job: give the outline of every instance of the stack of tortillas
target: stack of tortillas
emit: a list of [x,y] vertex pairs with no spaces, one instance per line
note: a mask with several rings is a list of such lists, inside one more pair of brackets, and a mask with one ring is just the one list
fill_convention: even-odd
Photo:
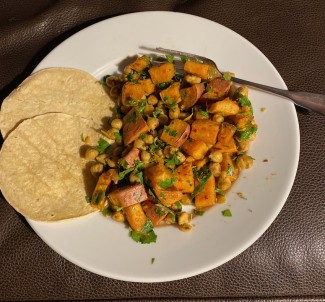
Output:
[[98,130],[111,114],[111,110],[114,104],[96,78],[81,70],[65,68],[49,68],[37,72],[29,77],[3,101],[0,113],[0,129],[5,140],[0,153],[0,188],[5,198],[15,209],[26,217],[34,220],[47,221],[60,220],[84,215],[95,211],[85,200],[85,196],[90,195],[95,181],[93,177],[89,175],[86,169],[86,161],[82,158],[81,154],[84,143],[81,139],[82,134],[91,138],[92,143],[96,144],[100,135]]

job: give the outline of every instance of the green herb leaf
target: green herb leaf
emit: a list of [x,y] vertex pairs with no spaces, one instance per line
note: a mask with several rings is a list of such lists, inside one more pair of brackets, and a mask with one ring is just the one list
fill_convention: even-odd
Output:
[[225,192],[219,188],[217,187],[216,186],[215,192],[219,195],[224,196],[225,194]]
[[232,77],[231,73],[227,72],[226,71],[223,75],[223,79],[226,80],[231,80],[232,78]]
[[169,107],[167,108],[172,109],[176,107],[177,103],[175,99],[171,97],[164,97],[163,101],[166,107]]
[[122,140],[122,135],[118,132],[114,132],[114,135],[117,142],[121,142]]
[[173,78],[173,81],[176,82],[182,82],[183,80],[183,76],[180,74],[175,74]]
[[156,205],[162,208],[170,214],[173,221],[176,221],[176,215],[174,211],[173,211],[169,208],[165,206],[160,203],[159,203]]
[[194,175],[198,181],[199,182],[199,186],[196,187],[191,195],[192,198],[194,198],[198,193],[203,191],[205,185],[211,176],[212,175],[211,171],[207,168],[202,168],[199,172],[195,166],[193,169],[193,171]]
[[155,261],[155,258],[151,258],[151,263],[152,265]]
[[158,89],[162,89],[161,90],[166,88],[170,86],[171,84],[171,82],[161,82],[163,83],[159,83],[156,85]]
[[232,176],[234,172],[234,166],[232,165],[230,165],[227,171],[227,175]]
[[89,196],[85,196],[86,201],[87,203],[91,203],[91,198]]
[[158,182],[158,184],[161,188],[166,189],[167,189],[173,185],[177,180],[177,178],[176,177],[172,177],[171,179],[162,180]]
[[143,172],[141,171],[135,174],[135,175],[139,180],[141,185],[142,184],[144,183],[143,178]]
[[160,110],[154,110],[152,114],[153,114],[153,117],[157,118],[160,114],[162,111]]
[[240,141],[244,141],[250,138],[251,134],[252,135],[257,131],[257,127],[253,125],[250,125],[252,126],[247,129],[242,131],[239,131],[241,130],[236,131],[236,135]]
[[107,207],[102,210],[102,214],[105,216],[111,216],[112,214],[112,210],[108,207]]
[[247,96],[244,95],[240,93],[237,93],[235,97],[237,98],[238,105],[239,104],[242,108],[243,106],[247,106],[250,108],[250,112],[253,116],[253,108],[251,103]]
[[156,242],[157,236],[153,230],[151,222],[148,218],[141,232],[137,232],[130,227],[129,229],[130,231],[130,235],[133,240],[142,244],[147,244]]
[[182,62],[184,63],[190,60],[189,59],[187,56],[183,55],[180,56]]
[[98,141],[97,151],[101,154],[105,152],[106,150],[110,145],[105,139],[101,138]]
[[182,211],[182,205],[180,201],[177,201],[173,204],[177,207],[177,211]]
[[205,211],[194,209],[193,212],[193,214],[200,216],[203,216],[205,212]]
[[155,211],[155,213],[161,216],[164,216],[166,213],[162,210],[161,210],[158,208],[156,208]]
[[174,57],[172,55],[168,54],[166,54],[166,57],[168,62],[173,63],[174,61]]
[[180,160],[179,159],[176,154],[177,153],[174,153],[171,158],[167,159],[165,159],[165,161],[166,165],[171,166],[173,167],[181,164]]
[[82,142],[85,142],[85,139],[83,133],[81,133],[80,137]]
[[222,215],[225,217],[232,217],[232,214],[230,210],[228,209],[222,211]]
[[177,134],[178,133],[177,130],[171,130],[170,127],[169,127],[165,125],[164,127],[164,131],[170,135],[171,136],[175,137]]
[[200,114],[205,117],[209,117],[209,113],[208,112],[203,110],[203,109],[200,108],[199,111]]

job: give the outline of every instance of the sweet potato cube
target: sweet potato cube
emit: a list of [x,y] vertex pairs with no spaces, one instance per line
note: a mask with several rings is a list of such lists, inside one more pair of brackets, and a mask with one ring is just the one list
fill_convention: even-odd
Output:
[[239,109],[240,109],[236,101],[233,101],[228,97],[220,101],[218,101],[210,105],[207,111],[214,114],[217,113],[223,115],[221,116],[225,116],[236,115],[238,112],[239,114]]
[[226,122],[225,122],[223,123],[222,123],[219,131],[217,139],[217,143],[213,147],[223,152],[237,152],[237,147],[233,136],[236,130],[235,126]]
[[141,232],[147,220],[147,218],[143,210],[141,205],[138,203],[137,203],[123,209],[124,212],[126,216],[126,218],[132,229],[138,232]]
[[181,89],[180,92],[181,97],[182,99],[181,106],[180,106],[182,110],[186,110],[185,111],[193,107],[200,97],[204,91],[204,84],[200,83],[201,84],[195,84],[190,87]]
[[135,166],[136,161],[140,160],[140,150],[134,147],[132,147],[122,158],[122,160],[125,160],[126,165],[123,167],[126,169],[128,169]]
[[175,68],[173,63],[167,62],[160,65],[151,67],[148,71],[150,75],[152,81],[155,85],[171,81],[175,74]]
[[230,89],[232,82],[232,81],[217,78],[215,79],[214,79],[208,83],[206,88],[206,92],[201,96],[200,101],[205,102],[213,102],[219,100],[220,100],[226,97]]
[[157,197],[162,204],[168,207],[169,207],[176,202],[181,200],[183,196],[183,193],[179,191],[175,190],[175,188],[168,189],[162,189],[161,187],[157,186],[158,187],[154,187],[153,189]]
[[146,133],[149,129],[149,128],[142,116],[134,106],[127,114],[123,119],[124,123],[123,130],[122,129],[124,144],[127,145],[131,143],[139,137],[142,133]]
[[168,213],[169,212],[165,211],[162,207],[160,207],[148,200],[143,202],[142,206],[147,218],[149,218],[151,222],[154,227],[160,224],[164,219]]
[[235,163],[232,161],[233,153],[223,153],[223,159],[221,163],[221,171],[225,171],[229,177],[232,183],[233,182],[238,178],[239,170]]
[[206,154],[209,149],[207,145],[207,144],[200,140],[196,140],[190,139],[191,140],[187,140],[182,146],[182,151],[186,153],[188,155],[192,157],[196,160],[200,160],[204,158]]
[[129,105],[131,100],[139,100],[145,98],[144,89],[143,91],[143,86],[138,83],[128,82],[127,82],[123,85],[122,89],[121,100],[124,106],[125,105]]
[[121,207],[128,207],[137,203],[141,203],[143,201],[148,199],[148,196],[146,192],[145,188],[143,184],[136,184],[138,185],[134,185],[120,188],[116,189],[108,194],[109,199],[112,204]]
[[214,145],[216,142],[219,129],[219,124],[211,120],[207,119],[200,119],[194,121],[191,126],[191,130],[190,137],[191,138],[195,140],[200,140],[204,142],[209,145]]
[[180,102],[181,101],[180,88],[180,82],[175,82],[165,89],[160,92],[160,96],[163,101],[169,100],[173,100],[175,103],[175,104]]
[[192,169],[192,163],[184,163],[175,169],[175,175],[177,179],[177,180],[174,185],[177,190],[183,193],[192,193],[194,190],[194,177]]
[[190,125],[182,120],[178,119],[173,119],[169,125],[164,127],[164,131],[162,133],[160,137],[161,140],[172,146],[177,148],[181,146],[186,140],[188,137],[190,133]]
[[130,69],[137,71],[135,72],[140,72],[148,67],[149,67],[150,63],[150,59],[149,57],[144,55],[144,56],[139,57],[132,63],[128,65],[125,69],[126,73],[127,71],[127,74]]
[[[195,197],[195,204],[196,208],[204,208],[212,206],[216,203],[216,195],[215,191],[216,187],[215,181],[215,177],[213,176],[214,175],[210,176],[204,187],[203,191],[199,192]],[[195,181],[196,187],[197,185],[198,187],[199,183],[196,179]]]
[[110,186],[112,182],[112,178],[111,171],[109,170],[107,171],[102,173],[99,177],[96,185],[91,198],[91,206],[100,210],[100,211],[104,210],[105,206],[107,205],[106,194],[106,193]]
[[147,78],[149,79],[139,80],[139,84],[141,85],[144,92],[145,96],[147,96],[155,92],[155,86],[151,80],[151,79]]
[[186,61],[184,65],[184,71],[187,73],[198,76],[199,77],[204,80],[211,80],[217,77],[221,77],[221,75],[218,71],[213,65],[201,63],[194,61]]
[[159,183],[162,183],[171,179],[176,176],[167,168],[167,167],[162,164],[155,164],[157,165],[150,166],[146,168],[145,169],[144,174],[145,178],[151,187],[155,187],[159,186]]

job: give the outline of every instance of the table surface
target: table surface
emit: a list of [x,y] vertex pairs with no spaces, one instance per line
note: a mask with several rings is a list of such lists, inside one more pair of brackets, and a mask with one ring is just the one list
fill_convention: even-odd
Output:
[[[324,188],[325,160],[325,117],[297,109],[301,135],[301,154],[296,179],[286,204],[275,221],[262,237],[238,257],[215,269],[195,277],[172,282],[149,284],[123,282],[102,277],[86,271],[68,262],[42,242],[25,221],[0,196],[0,301],[49,300],[125,300],[138,298],[141,302],[155,299],[166,301],[219,301],[228,299],[246,301],[257,299],[264,301],[296,301],[300,300],[325,301],[325,192]],[[267,56],[279,72],[290,90],[299,90],[325,94],[325,0],[295,0],[291,1],[271,0],[226,1],[187,0],[146,1],[142,0],[84,1],[69,0],[65,1],[16,1],[0,1],[0,100],[6,97],[33,69],[48,52],[72,34],[89,25],[112,16],[136,11],[163,10],[182,12],[200,16],[217,22],[233,30],[251,42]]]

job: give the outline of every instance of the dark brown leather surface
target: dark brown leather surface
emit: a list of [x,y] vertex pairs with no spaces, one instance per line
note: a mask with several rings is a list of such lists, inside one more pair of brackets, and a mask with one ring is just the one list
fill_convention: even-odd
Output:
[[[148,284],[122,282],[95,275],[68,262],[49,248],[32,230],[28,225],[4,200],[0,199],[0,301],[49,300],[124,300],[137,298],[141,301],[150,301],[154,298],[165,301],[222,301],[226,299],[248,301],[325,301],[325,295],[325,135],[325,117],[311,113],[307,114],[298,109],[301,137],[301,155],[296,180],[287,202],[277,219],[262,237],[242,254],[222,266],[204,274],[183,280],[168,283]],[[183,12],[201,16],[225,25],[245,37],[262,51],[270,60],[281,74],[289,89],[307,91],[325,94],[325,0],[298,0],[288,1],[278,0],[222,1],[192,0],[144,1],[140,0],[88,1],[29,1],[0,1],[0,87],[2,99],[26,77],[46,54],[67,37],[88,25],[108,17],[129,12],[149,10],[167,10]]]

